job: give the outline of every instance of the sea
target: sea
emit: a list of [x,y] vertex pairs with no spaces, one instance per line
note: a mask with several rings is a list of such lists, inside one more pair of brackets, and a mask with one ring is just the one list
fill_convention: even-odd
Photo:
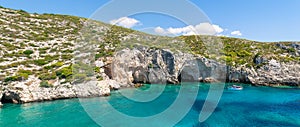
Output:
[[[274,127],[300,127],[300,88],[294,88],[255,87],[248,84],[234,84],[243,86],[243,90],[233,91],[226,88],[232,84],[187,83],[180,85],[171,85],[146,84],[139,88],[128,88],[115,91],[112,91],[111,96],[105,97],[83,98],[70,99],[41,102],[22,104],[4,104],[4,106],[0,111],[0,127],[101,127],[132,127],[136,126],[141,127],[166,127],[170,126],[181,127],[254,127],[261,127],[265,126]],[[220,87],[212,87],[216,85]]]

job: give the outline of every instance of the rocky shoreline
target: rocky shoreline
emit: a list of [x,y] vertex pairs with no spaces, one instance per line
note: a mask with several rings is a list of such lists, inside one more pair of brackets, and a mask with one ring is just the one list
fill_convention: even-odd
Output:
[[103,69],[104,64],[106,66],[101,72],[104,77],[103,81],[91,81],[80,84],[71,84],[69,83],[61,84],[60,79],[52,80],[53,87],[47,88],[40,87],[41,80],[32,76],[27,80],[22,82],[14,82],[8,85],[2,85],[0,92],[0,108],[3,103],[24,103],[55,100],[60,99],[90,97],[106,96],[110,95],[110,91],[126,87],[135,87],[137,83],[147,83],[158,84],[162,83],[175,84],[185,81],[208,82],[226,82],[247,83],[258,86],[300,86],[300,65],[295,63],[280,63],[273,59],[269,60],[261,67],[257,69],[242,67],[237,68],[218,63],[216,61],[184,53],[174,53],[168,50],[157,50],[144,47],[138,47],[140,48],[128,49],[124,49],[116,53],[114,57],[110,60],[105,62],[100,59],[96,62],[103,64],[95,64]]

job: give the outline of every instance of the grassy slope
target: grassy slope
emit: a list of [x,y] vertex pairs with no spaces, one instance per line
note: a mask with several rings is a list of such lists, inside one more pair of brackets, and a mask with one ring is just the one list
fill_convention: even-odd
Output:
[[[136,45],[145,45],[154,48],[167,48],[173,51],[180,50],[203,56],[225,62],[230,65],[235,66],[257,67],[261,65],[254,65],[253,59],[259,55],[268,59],[275,59],[283,62],[300,61],[300,57],[295,55],[297,51],[290,45],[295,42],[268,43],[264,43],[242,39],[225,37],[207,36],[200,35],[196,36],[164,37],[152,35],[116,26],[94,21],[87,21],[87,19],[73,16],[50,14],[30,14],[21,10],[14,10],[1,8],[0,22],[1,26],[0,47],[1,54],[0,62],[11,62],[0,66],[0,80],[14,81],[28,78],[28,75],[35,75],[39,77],[43,80],[49,80],[57,78],[55,77],[70,79],[72,75],[71,59],[73,58],[74,46],[78,41],[89,42],[97,44],[97,49],[96,58],[112,56],[117,49],[125,47],[133,48]],[[25,66],[28,70],[18,69],[21,65]],[[99,28],[110,28],[106,30],[97,29]],[[82,35],[83,38],[78,39],[78,35]],[[85,78],[87,75],[77,75]],[[279,44],[286,48],[279,48]],[[84,25],[84,22],[88,22],[88,25]],[[124,40],[128,35],[130,37]],[[25,60],[18,60],[22,58]]]

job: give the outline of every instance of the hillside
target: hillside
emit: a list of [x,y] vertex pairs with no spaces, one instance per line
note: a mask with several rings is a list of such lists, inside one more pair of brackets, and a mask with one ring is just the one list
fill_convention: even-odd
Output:
[[[300,85],[297,76],[297,68],[300,62],[300,42],[280,42],[266,43],[228,37],[206,36],[196,36],[164,37],[144,33],[83,18],[73,16],[50,14],[30,14],[21,10],[14,10],[1,7],[0,14],[0,87],[6,90],[14,86],[13,90],[24,89],[23,85],[27,87],[35,86],[34,89],[54,88],[57,89],[60,85],[69,88],[72,84],[81,83],[96,78],[100,81],[114,79],[110,74],[112,70],[107,66],[112,64],[113,59],[117,52],[127,48],[132,51],[141,52],[143,56],[150,56],[157,52],[170,56],[174,56],[178,53],[190,54],[185,56],[202,58],[203,57],[213,62],[226,63],[228,67],[237,69],[233,73],[245,73],[241,70],[256,70],[262,69],[272,61],[284,65],[297,65],[293,72],[286,72],[296,77],[295,82],[290,85]],[[83,59],[75,59],[77,55],[87,52],[91,52],[95,56],[91,57],[99,63],[92,68],[85,65],[87,64],[79,61]],[[276,81],[272,83],[276,84],[289,85],[290,82],[286,81],[291,79],[284,79],[282,82]],[[240,76],[237,80],[229,79],[225,81],[238,81],[256,84],[248,79],[239,80]],[[141,66],[150,68],[154,68],[157,64],[148,62]],[[176,83],[180,72],[177,69],[175,79],[170,80],[170,83]],[[261,83],[270,77],[263,79],[257,78],[258,85],[264,85],[268,84]],[[79,70],[83,68],[92,74],[82,73]],[[59,98],[65,98],[74,97],[78,95],[67,95]],[[94,48],[90,51],[86,51],[92,44]],[[135,50],[142,47],[148,47],[145,49]],[[246,71],[246,77],[251,73]],[[17,101],[26,102],[23,99]],[[149,57],[144,57],[151,61]],[[5,95],[8,99],[10,95]],[[171,65],[166,64],[167,68]],[[20,85],[21,83],[21,87],[14,87]],[[36,88],[38,86],[43,88]],[[159,51],[161,49],[165,50]],[[176,57],[181,58],[181,56]]]

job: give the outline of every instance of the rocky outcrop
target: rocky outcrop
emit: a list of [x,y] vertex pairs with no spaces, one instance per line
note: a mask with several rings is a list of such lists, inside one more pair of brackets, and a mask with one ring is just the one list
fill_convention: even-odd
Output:
[[80,84],[75,84],[71,85],[70,83],[62,84],[55,84],[53,87],[47,88],[40,87],[39,84],[40,80],[36,79],[32,80],[30,85],[29,85],[25,82],[20,82],[17,84],[13,85],[5,86],[3,91],[0,91],[1,93],[0,94],[1,102],[8,103],[24,103],[40,101],[55,100],[60,99],[73,98],[84,97],[88,97],[105,96],[110,95],[110,88],[114,88],[115,89],[119,88],[119,87],[116,81],[111,80],[97,81],[92,81]]
[[257,69],[256,72],[252,73],[252,75],[249,75],[249,78],[252,84],[256,85],[275,86],[279,86],[283,85],[290,86],[300,86],[300,65],[296,63],[292,62],[286,63],[280,63],[275,60],[270,60],[267,64]]
[[[177,75],[174,75],[175,69],[170,67],[174,67],[175,63],[174,64],[173,54],[169,53],[163,53],[169,55],[168,58],[163,58],[164,56],[162,54],[162,50],[158,50],[148,49],[143,47],[139,47],[141,48],[131,50],[129,49],[125,49],[117,53],[112,63],[112,79],[117,81],[121,83],[123,87],[124,86],[132,86],[134,82],[135,83],[166,83],[168,78],[172,79],[171,77]],[[174,66],[169,66],[167,63]],[[168,51],[163,51],[166,52]]]
[[251,83],[250,79],[249,81],[249,76],[254,73],[255,73],[255,71],[252,67],[252,69],[241,67],[235,68],[231,66],[227,66],[227,77],[226,82],[234,82],[247,83]]
[[184,81],[218,82],[231,82],[250,83],[254,85],[258,85],[275,86],[277,85],[300,86],[300,65],[296,63],[280,63],[275,60],[269,60],[265,58],[257,56],[252,62],[263,65],[257,69],[242,66],[236,67],[228,66],[206,58],[183,53],[174,53],[168,50],[156,50],[143,47],[139,47],[131,50],[129,49],[125,49],[118,52],[112,63],[113,68],[112,69],[113,74],[112,79],[118,81],[125,86],[134,83],[171,83],[175,84]]
[[169,83],[176,84],[183,81],[199,81],[214,82],[219,81],[226,82],[226,65],[219,64],[218,62],[201,57],[195,56],[190,54],[182,53],[174,53],[168,50],[157,50],[151,49],[144,47],[140,47],[131,50],[129,49],[125,49],[118,52],[112,63],[112,79],[118,81],[124,86],[134,83],[150,83],[154,84]]

